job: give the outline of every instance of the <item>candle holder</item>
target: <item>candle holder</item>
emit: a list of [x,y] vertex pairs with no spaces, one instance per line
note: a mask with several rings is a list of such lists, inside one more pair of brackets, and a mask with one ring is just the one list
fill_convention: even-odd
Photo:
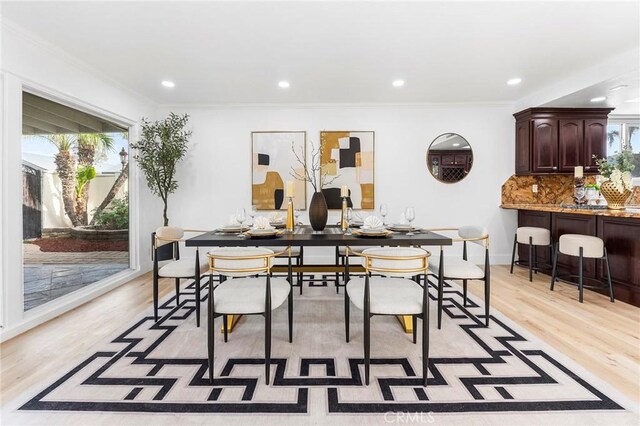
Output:
[[342,197],[342,202],[341,217],[340,224],[341,230],[343,233],[347,231],[348,227],[347,214],[346,214],[348,206],[347,199],[347,197]]
[[290,233],[294,233],[295,221],[294,216],[293,197],[289,197],[288,200],[287,212],[286,227],[286,231]]
[[585,181],[584,177],[574,177],[574,192],[573,196],[574,202],[578,205],[582,205],[587,202],[586,197],[586,188],[584,187]]

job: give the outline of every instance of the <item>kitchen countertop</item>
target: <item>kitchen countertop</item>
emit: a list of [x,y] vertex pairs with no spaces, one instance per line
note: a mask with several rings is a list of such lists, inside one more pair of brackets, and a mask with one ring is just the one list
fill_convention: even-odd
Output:
[[620,217],[640,219],[640,207],[635,208],[635,211],[619,210],[612,210],[608,209],[604,210],[599,210],[583,209],[563,207],[558,204],[505,204],[500,205],[501,208],[506,209],[527,210],[574,214],[581,214],[599,216],[603,216]]

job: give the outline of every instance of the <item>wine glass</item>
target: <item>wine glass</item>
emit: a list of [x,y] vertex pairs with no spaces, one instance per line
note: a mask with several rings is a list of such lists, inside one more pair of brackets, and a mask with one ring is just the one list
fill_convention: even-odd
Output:
[[300,209],[294,209],[294,221],[296,225],[297,225],[301,224],[299,220],[299,218],[301,213]]
[[245,236],[243,232],[243,223],[245,222],[246,218],[246,213],[244,208],[239,208],[237,212],[236,217],[237,222],[239,222],[240,226],[240,231],[238,235],[237,234],[238,238],[245,238]]
[[406,208],[405,213],[405,217],[408,221],[409,222],[410,230],[407,234],[409,236],[414,236],[412,222],[415,218],[415,211],[414,207],[411,206]]
[[345,232],[345,235],[352,235],[351,229],[350,228],[350,224],[353,219],[353,209],[351,208],[347,208],[346,212],[346,216],[347,228]]
[[251,209],[249,212],[249,216],[251,219],[251,223],[253,224],[255,216],[256,216],[257,212],[257,206],[252,204]]
[[380,207],[380,213],[383,219],[383,225],[386,225],[386,219],[385,219],[388,213],[387,205],[385,204],[381,204]]

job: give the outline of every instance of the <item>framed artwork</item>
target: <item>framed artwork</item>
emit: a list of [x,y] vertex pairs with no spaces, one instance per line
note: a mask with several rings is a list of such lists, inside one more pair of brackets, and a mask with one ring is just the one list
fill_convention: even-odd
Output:
[[321,149],[320,159],[322,172],[331,177],[336,177],[330,185],[322,190],[324,194],[329,209],[341,209],[341,203],[340,192],[343,185],[347,185],[349,192],[348,205],[356,209],[375,210],[374,189],[374,131],[321,131],[320,135]]
[[297,162],[292,147],[298,154],[302,153],[306,159],[306,131],[257,131],[252,133],[252,205],[256,205],[258,210],[279,210],[286,209],[287,202],[284,198],[286,181],[294,181],[294,209],[306,209],[306,183],[295,179],[291,175],[292,169],[298,169],[303,173],[303,166]]

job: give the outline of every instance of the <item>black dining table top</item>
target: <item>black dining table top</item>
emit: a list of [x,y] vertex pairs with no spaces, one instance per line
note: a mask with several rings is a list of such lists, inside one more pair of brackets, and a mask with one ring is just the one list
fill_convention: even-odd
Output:
[[227,233],[216,230],[204,233],[186,240],[186,246],[238,247],[265,246],[278,246],[282,247],[291,246],[408,246],[445,246],[452,245],[452,239],[448,237],[429,231],[414,231],[414,236],[409,236],[405,233],[395,232],[386,237],[362,237],[354,235],[344,235],[338,226],[328,226],[322,231],[315,233],[309,225],[296,226],[293,233],[285,233],[274,238],[239,238],[236,233]]

